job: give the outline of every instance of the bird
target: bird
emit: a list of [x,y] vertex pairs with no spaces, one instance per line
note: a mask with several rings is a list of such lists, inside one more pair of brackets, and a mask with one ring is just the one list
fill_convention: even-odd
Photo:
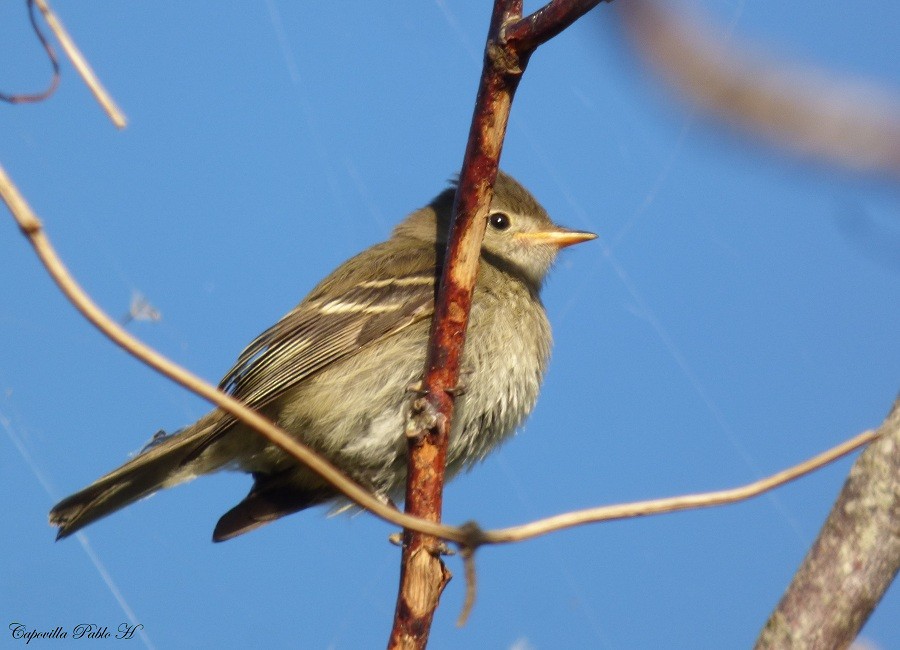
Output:
[[[383,500],[402,498],[406,477],[407,440],[404,429],[411,402],[410,388],[421,381],[456,189],[453,181],[426,206],[412,212],[395,227],[391,236],[338,266],[295,307],[245,348],[220,383],[220,388],[266,416]],[[475,465],[515,432],[533,410],[550,356],[552,334],[539,291],[561,248],[596,238],[595,233],[558,227],[534,197],[511,176],[499,170],[488,215],[461,364],[461,384],[448,441],[446,479]],[[160,431],[142,451],[122,465],[54,506],[49,514],[59,540],[155,492],[219,470],[238,470],[252,475],[254,485],[245,498],[221,517],[213,530],[213,542],[228,540],[285,516],[321,504],[346,505],[339,492],[297,460],[218,407],[173,435]]]

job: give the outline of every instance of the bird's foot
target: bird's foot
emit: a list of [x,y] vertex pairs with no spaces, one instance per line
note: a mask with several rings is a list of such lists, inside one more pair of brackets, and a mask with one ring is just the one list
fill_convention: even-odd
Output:
[[406,426],[406,436],[410,438],[416,438],[421,436],[422,432],[441,428],[446,425],[446,416],[439,412],[435,407],[427,398],[423,396],[413,401],[411,411]]
[[[431,550],[432,554],[443,556],[451,556],[456,554],[456,551],[443,541],[438,541],[436,545]],[[388,541],[392,544],[401,548],[405,546],[402,532],[398,532],[388,536]]]

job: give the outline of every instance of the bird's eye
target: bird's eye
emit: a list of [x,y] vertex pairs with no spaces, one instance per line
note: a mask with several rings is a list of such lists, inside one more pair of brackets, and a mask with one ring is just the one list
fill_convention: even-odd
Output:
[[502,212],[494,212],[489,217],[489,223],[494,229],[502,231],[508,229],[511,223],[510,218],[508,215]]

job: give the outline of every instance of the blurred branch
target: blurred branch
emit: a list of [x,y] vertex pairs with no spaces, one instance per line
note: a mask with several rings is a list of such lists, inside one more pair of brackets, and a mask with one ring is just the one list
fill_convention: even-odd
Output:
[[49,6],[46,0],[29,0],[29,4],[36,4],[48,25],[54,34],[73,65],[98,102],[116,127],[121,129],[127,125],[127,120],[121,110],[103,86],[82,54],[56,15]]
[[29,19],[33,30],[45,52],[46,52],[52,68],[52,77],[49,85],[47,89],[39,93],[27,94],[10,94],[0,93],[0,101],[5,101],[12,104],[25,103],[34,103],[42,101],[51,96],[56,90],[58,86],[60,78],[60,69],[58,60],[55,51],[48,41],[38,25],[35,13],[35,6],[33,0],[28,0],[28,7]]
[[879,437],[857,459],[818,537],[763,630],[755,646],[757,650],[784,648],[844,648],[850,645],[894,579],[900,567],[900,423],[900,397],[878,431]]
[[686,18],[683,11],[665,7],[653,0],[630,0],[617,4],[625,29],[640,55],[688,101],[712,115],[766,139],[770,144],[860,172],[884,174],[900,179],[900,99],[872,83],[838,78],[821,70],[775,59],[761,48],[738,43],[732,38],[717,37],[719,30],[697,15]]

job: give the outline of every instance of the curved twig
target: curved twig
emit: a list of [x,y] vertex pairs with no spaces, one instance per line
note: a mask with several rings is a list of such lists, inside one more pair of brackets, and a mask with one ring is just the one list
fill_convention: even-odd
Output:
[[812,472],[870,443],[878,437],[878,431],[868,430],[806,461],[770,476],[740,487],[717,491],[593,508],[556,515],[527,524],[482,533],[481,539],[483,544],[497,544],[515,542],[531,539],[553,532],[589,523],[633,518],[730,504],[753,498]]
[[56,92],[60,79],[60,68],[58,59],[55,51],[38,25],[35,13],[35,0],[28,0],[28,7],[29,19],[34,32],[47,55],[52,69],[52,75],[50,83],[47,89],[38,93],[22,94],[8,94],[0,92],[0,100],[13,104],[26,103],[36,103],[46,99]]

